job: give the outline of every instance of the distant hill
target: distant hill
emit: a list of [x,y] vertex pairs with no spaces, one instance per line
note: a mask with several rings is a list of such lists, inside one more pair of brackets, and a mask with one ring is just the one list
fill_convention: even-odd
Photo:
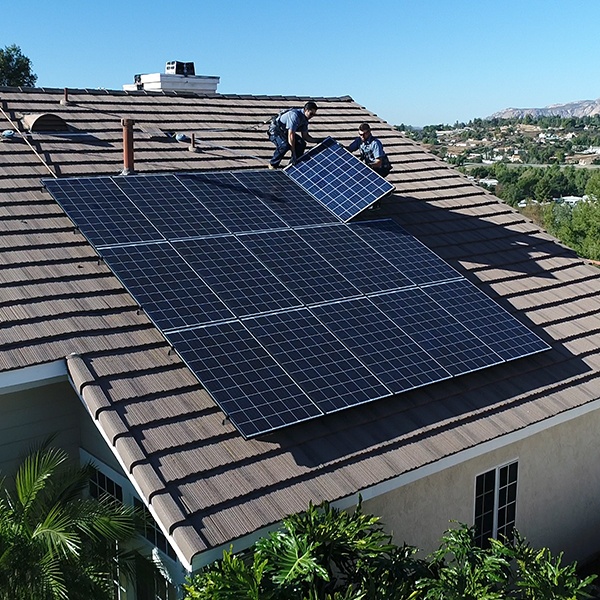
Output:
[[573,117],[582,117],[600,114],[600,99],[594,100],[586,100],[578,101],[562,104],[556,104],[541,108],[508,108],[495,113],[487,118],[522,118],[528,115],[533,117],[550,116]]

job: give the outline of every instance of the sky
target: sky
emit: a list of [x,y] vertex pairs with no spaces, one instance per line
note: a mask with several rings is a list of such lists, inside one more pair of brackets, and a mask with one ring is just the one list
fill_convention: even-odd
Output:
[[599,99],[600,0],[300,0],[169,0],[0,0],[2,22],[0,49],[15,43],[31,61],[38,87],[119,89],[132,82],[135,74],[164,72],[167,60],[194,61],[196,74],[220,76],[219,93],[323,97],[348,95],[392,125],[452,124],[486,117],[505,108],[534,108],[580,100]]

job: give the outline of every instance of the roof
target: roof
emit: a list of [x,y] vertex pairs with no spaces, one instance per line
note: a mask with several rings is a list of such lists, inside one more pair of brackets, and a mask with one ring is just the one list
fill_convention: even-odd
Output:
[[[35,133],[0,142],[0,316],[3,334],[0,343],[0,373],[67,358],[68,372],[90,413],[165,530],[171,534],[185,560],[274,523],[314,502],[342,499],[416,469],[588,404],[600,397],[600,272],[503,202],[470,181],[349,98],[315,98],[321,110],[311,122],[313,136],[330,135],[345,143],[354,138],[357,125],[366,120],[383,143],[395,168],[388,177],[398,192],[384,200],[378,215],[393,218],[552,346],[550,351],[402,394],[392,400],[380,401],[278,431],[258,439],[244,441],[133,300],[39,182],[51,172],[60,177],[117,174],[123,169],[122,118],[134,119],[135,165],[137,173],[265,168],[273,148],[267,138],[265,121],[284,107],[302,105],[308,98],[237,95],[70,90],[66,103],[63,90],[0,88],[0,130],[17,127],[26,114],[52,114],[63,119],[72,130],[67,134]],[[164,132],[194,134],[199,153]]]

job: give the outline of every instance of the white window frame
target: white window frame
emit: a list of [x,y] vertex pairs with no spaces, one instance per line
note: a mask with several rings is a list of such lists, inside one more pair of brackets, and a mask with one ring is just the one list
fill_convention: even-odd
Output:
[[[489,538],[499,539],[497,535],[506,533],[506,528],[509,527],[511,531],[515,527],[517,516],[518,480],[518,467],[519,463],[518,458],[516,458],[476,475],[474,485],[474,501],[473,522],[475,526],[475,539],[477,544],[483,547],[487,547]],[[483,514],[478,514],[480,507],[478,507],[477,483],[479,479],[492,473],[494,477],[493,488],[494,497],[493,502],[493,520],[491,532],[484,532],[478,531],[477,526],[478,520],[483,519]],[[514,516],[510,519],[504,522],[499,533],[499,517],[502,511],[508,510],[511,505],[514,505]],[[508,489],[503,505],[500,504],[501,488],[500,481],[503,468],[507,470],[507,481],[504,487]],[[511,479],[511,466],[516,468],[514,479]],[[514,485],[514,492],[512,495],[509,488]],[[484,490],[483,495],[490,492]]]

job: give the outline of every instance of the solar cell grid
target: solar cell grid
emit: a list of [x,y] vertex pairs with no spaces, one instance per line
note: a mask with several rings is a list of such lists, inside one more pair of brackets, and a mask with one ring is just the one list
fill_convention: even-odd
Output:
[[300,306],[301,302],[239,241],[232,236],[219,237],[194,240],[187,240],[172,242],[175,248],[235,315],[239,317]]
[[294,230],[283,230],[240,236],[239,239],[300,299],[307,304],[334,300],[346,297],[356,296],[360,294],[359,290],[350,283],[346,278],[313,249]]
[[500,356],[428,296],[422,289],[410,288],[405,290],[370,297],[374,304],[381,310],[453,376],[466,373],[503,362]]
[[511,315],[474,286],[468,280],[459,280],[429,287],[425,292],[487,344],[491,346],[505,361],[549,349],[549,346]]
[[450,373],[446,370],[395,324],[389,317],[384,314],[367,298],[361,298],[314,307],[309,309],[395,394],[451,377]]
[[176,177],[205,206],[209,209],[214,216],[232,233],[251,231],[256,231],[286,227],[286,223],[282,220],[265,204],[256,195],[252,193],[231,174],[227,173],[220,173],[216,174],[183,174]]
[[306,309],[301,309],[252,318],[244,319],[244,324],[282,367],[324,413],[334,412],[354,405],[390,395],[389,391],[345,346]]
[[326,223],[339,222],[339,218],[335,214],[324,207],[310,195],[281,171],[266,171],[243,171],[235,173],[235,178],[254,194],[291,227],[313,225]]
[[101,253],[106,262],[136,299],[149,316],[161,329],[166,330],[186,327],[233,318],[233,315],[184,260],[170,245],[164,243],[110,248],[103,249]]
[[431,283],[459,278],[460,274],[433,252],[391,220],[382,220],[378,221],[366,221],[351,224],[350,228],[360,237],[404,274],[409,279],[417,285],[423,285]]
[[139,210],[119,188],[110,177],[98,177],[82,179],[43,180],[44,185],[90,242],[96,246],[155,241],[160,241],[164,239],[160,233],[143,215]]
[[321,415],[320,411],[244,327],[241,323],[235,321],[168,334],[168,338],[181,356],[239,431],[248,438]]
[[317,251],[335,268],[359,290],[365,294],[396,289],[413,285],[412,281],[358,236],[347,226],[343,225],[339,226],[329,226],[301,229],[296,230],[305,242]]
[[331,138],[327,138],[324,142],[310,151],[293,165],[286,167],[285,173],[341,219],[346,222],[375,202],[394,190],[394,186],[381,177]]
[[146,175],[115,178],[116,183],[141,211],[167,239],[173,239],[194,236],[227,233],[227,229],[197,200],[195,196],[182,185],[174,175]]

